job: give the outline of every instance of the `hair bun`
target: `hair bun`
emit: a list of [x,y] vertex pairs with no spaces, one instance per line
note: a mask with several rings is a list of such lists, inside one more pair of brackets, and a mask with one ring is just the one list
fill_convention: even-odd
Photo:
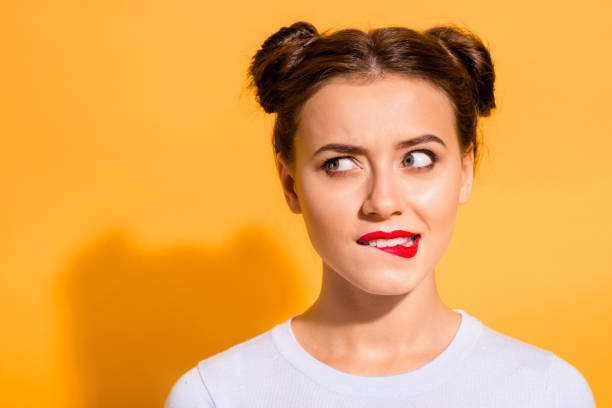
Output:
[[425,31],[425,33],[436,37],[456,63],[462,65],[468,72],[474,83],[474,96],[481,116],[489,116],[492,109],[496,107],[494,95],[494,87],[495,75],[494,68],[490,53],[488,49],[478,37],[469,31],[460,28],[456,26],[438,26]]
[[283,101],[282,82],[303,59],[305,47],[318,37],[318,32],[314,26],[307,22],[301,21],[295,23],[288,27],[283,27],[264,41],[261,47],[253,57],[249,69],[249,74],[251,78],[251,85],[257,88],[257,99],[265,112],[270,113],[276,112],[279,105]]
[[318,34],[316,28],[308,22],[301,21],[295,23],[288,27],[282,27],[277,32],[272,35],[263,43],[262,48],[266,49],[267,48],[283,46],[290,43],[299,46],[303,46],[311,39]]

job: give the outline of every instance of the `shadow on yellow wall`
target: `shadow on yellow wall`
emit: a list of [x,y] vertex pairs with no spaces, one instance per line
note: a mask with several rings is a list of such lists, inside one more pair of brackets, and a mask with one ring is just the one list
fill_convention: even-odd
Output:
[[265,331],[298,311],[305,301],[304,286],[279,244],[266,231],[256,228],[247,228],[221,247],[211,248],[188,246],[156,250],[142,249],[121,231],[108,233],[81,249],[71,261],[59,286],[59,300],[63,316],[72,328],[74,337],[69,341],[82,381],[83,405],[89,408],[161,407],[170,388],[180,375],[200,360]]

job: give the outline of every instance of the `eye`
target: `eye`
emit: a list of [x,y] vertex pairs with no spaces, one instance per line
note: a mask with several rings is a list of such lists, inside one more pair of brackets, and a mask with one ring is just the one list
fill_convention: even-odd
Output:
[[408,153],[405,157],[402,163],[408,167],[415,167],[420,168],[425,167],[429,167],[436,161],[436,157],[434,153],[428,150],[416,150]]
[[328,173],[340,173],[345,171],[350,170],[352,161],[350,157],[337,157],[326,160],[322,166]]

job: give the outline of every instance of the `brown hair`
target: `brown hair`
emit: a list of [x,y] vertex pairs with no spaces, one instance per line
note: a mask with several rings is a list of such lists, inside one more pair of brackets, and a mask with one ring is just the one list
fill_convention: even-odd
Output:
[[252,58],[249,68],[250,86],[256,88],[257,100],[266,113],[277,113],[272,139],[274,150],[290,163],[294,160],[293,137],[298,125],[300,109],[307,99],[331,78],[340,75],[371,81],[385,72],[399,73],[428,81],[442,90],[449,96],[455,112],[457,132],[462,153],[468,153],[472,147],[477,165],[480,142],[477,136],[477,121],[479,116],[488,116],[495,106],[494,91],[495,76],[492,59],[488,50],[479,38],[469,31],[453,25],[439,26],[420,32],[404,27],[385,27],[364,32],[356,29],[346,29],[330,33],[319,33],[311,23],[301,21],[280,29],[266,40]]

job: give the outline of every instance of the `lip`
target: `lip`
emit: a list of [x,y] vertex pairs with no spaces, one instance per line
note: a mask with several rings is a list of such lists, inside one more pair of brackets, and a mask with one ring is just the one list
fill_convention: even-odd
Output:
[[369,241],[377,239],[390,239],[402,237],[410,237],[418,234],[412,232],[401,230],[395,230],[391,232],[377,231],[365,234],[358,239],[358,241]]
[[390,232],[377,231],[366,234],[359,238],[358,242],[365,241],[370,241],[376,239],[390,239],[402,237],[411,237],[417,234],[417,236],[413,245],[408,247],[402,245],[398,245],[391,247],[385,247],[383,248],[368,246],[370,248],[379,250],[398,256],[405,258],[411,258],[415,256],[418,250],[419,242],[421,238],[420,234],[410,232],[401,230],[397,230]]

